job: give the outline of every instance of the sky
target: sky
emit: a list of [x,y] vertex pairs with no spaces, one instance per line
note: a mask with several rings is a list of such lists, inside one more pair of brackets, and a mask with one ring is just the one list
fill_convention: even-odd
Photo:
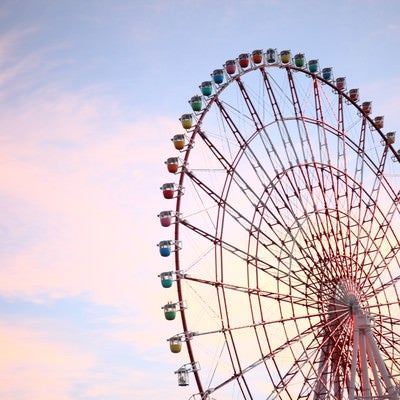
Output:
[[400,3],[396,0],[279,1],[275,0],[219,1],[145,0],[87,0],[83,1],[3,0],[0,4],[0,383],[0,398],[14,400],[103,400],[188,399],[187,392],[178,387],[173,371],[179,367],[168,350],[166,329],[161,307],[167,298],[157,277],[167,266],[158,253],[157,243],[167,237],[156,216],[165,206],[159,186],[170,179],[163,162],[174,153],[169,139],[180,130],[179,116],[189,111],[188,100],[213,70],[241,53],[271,47],[305,53],[308,58],[317,58],[360,89],[363,97],[373,101],[375,115],[385,115],[385,125],[394,131],[399,128]]

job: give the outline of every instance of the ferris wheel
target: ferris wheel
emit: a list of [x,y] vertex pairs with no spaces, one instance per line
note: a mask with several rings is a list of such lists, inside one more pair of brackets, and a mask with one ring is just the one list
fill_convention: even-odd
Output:
[[166,268],[159,276],[170,297],[162,308],[174,334],[167,338],[177,363],[176,374],[179,386],[194,399],[399,399],[400,359],[400,244],[399,167],[400,153],[394,149],[395,131],[384,132],[384,116],[372,117],[372,101],[360,102],[359,89],[348,89],[345,76],[334,78],[333,68],[320,68],[318,59],[307,60],[304,54],[268,49],[241,54],[212,72],[210,80],[201,83],[200,92],[190,99],[191,110],[180,117],[181,129],[173,138],[174,152],[165,162],[172,178],[160,188],[168,206],[158,215],[167,237],[158,244]]

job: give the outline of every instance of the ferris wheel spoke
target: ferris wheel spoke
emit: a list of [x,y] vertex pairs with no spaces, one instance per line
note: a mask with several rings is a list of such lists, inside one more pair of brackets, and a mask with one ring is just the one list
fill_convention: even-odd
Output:
[[370,305],[369,308],[371,310],[376,310],[371,312],[375,319],[379,317],[379,320],[383,323],[388,323],[392,325],[398,325],[400,328],[400,319],[392,316],[388,316],[382,315],[381,310],[381,308],[386,307],[397,306],[399,302],[395,301],[391,300],[392,301],[381,302],[374,304]]
[[[200,130],[198,132],[200,136],[227,173],[227,177],[231,177],[236,185],[239,187],[253,205],[255,200],[253,199],[258,199],[258,196],[246,180],[241,175],[235,167],[240,160],[243,154],[245,155],[255,172],[259,169],[260,163],[253,152],[248,150],[249,146],[241,146],[241,148],[231,162],[223,155],[209,138],[204,131]],[[187,175],[195,182],[201,182],[190,170],[186,170]],[[269,181],[271,179],[264,170],[264,174]],[[263,182],[262,178],[258,176],[259,180]],[[202,182],[200,186],[205,186]],[[253,157],[254,162],[250,161]]]
[[[350,191],[352,191],[349,182],[349,176],[347,172],[349,168],[347,160],[347,149],[349,141],[346,132],[343,103],[344,99],[342,91],[338,91],[338,109],[337,114],[338,118],[337,123],[337,158],[336,163],[338,171],[340,171],[337,175],[337,182],[343,181],[345,189],[344,193],[337,192],[337,197],[338,201],[344,202],[344,207],[347,213],[350,213],[351,207],[351,198]],[[341,236],[342,250],[345,254],[346,244],[346,239],[344,235]],[[348,217],[345,231],[350,232],[350,220]],[[337,211],[339,214],[339,203],[337,203]]]
[[257,111],[254,106],[252,101],[241,78],[239,76],[236,80],[236,81],[238,85],[239,89],[249,113],[254,124],[254,130],[258,132],[258,131],[262,130],[264,124],[263,123]]
[[[252,102],[244,84],[241,79],[237,79],[237,82],[246,105],[254,124],[255,131],[260,137],[262,143],[270,160],[271,165],[275,167],[275,173],[277,173],[277,166],[279,165],[282,170],[285,168],[280,152],[277,150],[268,128],[262,120]],[[275,116],[275,123],[270,125],[270,127],[275,126],[279,132],[282,142],[287,161],[291,163],[293,159],[297,161],[298,159],[292,141],[285,124],[285,121],[279,109],[279,106],[277,102],[264,69],[261,69],[261,71],[268,96],[270,105]],[[262,163],[258,165],[262,168]],[[268,181],[272,181],[270,177]]]
[[[191,177],[192,181],[196,183],[219,205],[224,204],[224,209],[241,225],[253,235],[255,230],[254,225],[236,210],[234,209],[226,203],[215,193],[196,177],[189,172],[186,173]],[[182,221],[183,224],[195,231],[196,231],[205,237],[209,237],[209,240],[215,243],[215,235],[196,228],[188,223],[187,221]],[[230,249],[234,253],[240,252],[238,248],[234,248],[227,243],[225,241],[223,245],[226,249]],[[304,258],[306,261],[307,259],[311,262],[310,271],[314,264],[311,255],[305,253]],[[291,252],[291,249],[284,250],[284,246],[280,245],[276,243],[277,246],[281,246],[280,248],[281,252],[286,252],[287,256],[290,256]],[[298,243],[298,247],[304,254],[304,247]],[[313,242],[310,236],[307,241],[311,245]],[[272,237],[267,239],[273,243]],[[281,258],[281,254],[279,257]]]
[[[280,219],[276,219],[279,214],[279,210],[274,209],[275,213],[271,212],[269,216],[265,214],[262,215],[262,221],[268,221],[269,226],[275,226],[278,231],[285,235],[282,240],[277,237],[267,236],[263,230],[258,228],[253,230],[251,233],[261,245],[267,249],[269,253],[274,255],[279,262],[286,266],[288,271],[290,270],[289,263],[295,261],[298,265],[302,265],[307,270],[311,270],[315,264],[317,260],[313,257],[312,250],[315,250],[315,247],[311,245],[311,236],[307,234],[300,224],[294,227],[289,227],[285,226],[283,216],[280,216]],[[297,228],[300,236],[300,239],[296,238],[294,231],[293,233],[294,228]],[[296,247],[297,253],[292,250]],[[257,236],[253,234],[257,232]]]
[[371,298],[383,293],[389,288],[393,288],[397,286],[398,282],[400,282],[400,275],[399,272],[396,276],[392,276],[386,281],[381,283],[379,286],[374,289],[374,291],[369,294],[368,294],[367,298]]
[[[262,145],[266,152],[272,166],[274,166],[274,172],[277,173],[277,166],[279,165],[283,170],[284,164],[271,141],[269,141],[270,150],[268,147],[262,134],[264,130],[260,128],[255,130],[249,137],[248,139],[245,139],[221,101],[216,98],[215,102],[234,137],[235,137],[241,150],[239,154],[243,153],[255,172],[259,181],[264,185],[265,181],[269,183],[272,179],[269,173],[265,169],[263,165],[256,153],[252,148],[252,142],[254,138],[259,137]],[[256,123],[256,129],[260,125],[261,121]],[[240,157],[236,157],[236,161],[240,161]],[[265,177],[264,180],[260,174],[260,172]],[[258,114],[254,111],[255,114],[258,118]]]
[[[356,155],[355,169],[353,174],[354,178],[353,189],[351,193],[351,207],[357,209],[358,213],[357,220],[362,222],[362,213],[363,209],[362,204],[362,189],[364,182],[364,173],[366,169],[366,160],[367,156],[365,150],[365,136],[366,134],[367,120],[365,116],[362,119],[358,145]],[[356,241],[353,247],[353,257],[358,258],[359,252],[359,247],[358,245],[359,241]],[[358,224],[358,232],[357,237],[360,237],[361,232],[362,228],[361,224]],[[357,187],[355,186],[355,182],[357,182]]]
[[[228,251],[233,255],[237,256],[239,259],[246,260],[246,262],[255,266],[258,270],[262,271],[275,278],[276,276],[276,267],[272,264],[268,263],[264,260],[254,255],[250,254],[246,251],[239,248],[221,239],[217,239],[214,234],[207,233],[199,228],[192,225],[187,222],[189,221],[182,221],[181,223],[185,226],[202,236],[206,238],[211,242],[222,247],[224,249]],[[291,280],[296,276],[296,272],[290,270],[289,264],[287,266],[288,275],[290,271]],[[296,279],[299,281],[299,287],[305,283],[299,275]],[[290,257],[292,258],[290,249],[286,249],[288,259]],[[281,246],[281,251],[285,251],[282,245]],[[292,283],[286,283],[293,286],[293,281]],[[281,255],[281,262],[283,262]],[[299,294],[301,293],[299,290]]]
[[[400,342],[400,333],[393,330],[393,328],[390,328],[385,325],[381,325],[379,328],[381,329],[381,332],[376,332],[376,337],[379,338],[378,343],[380,347],[380,350],[384,352],[389,358],[392,358],[387,350],[389,347],[393,353],[393,350],[399,351],[400,349],[399,340]],[[399,369],[400,365],[400,358],[396,360],[395,359],[395,363]],[[397,318],[395,324],[400,324],[400,322]],[[391,343],[393,342],[396,344],[392,347]],[[393,325],[394,321],[390,321],[390,324]]]
[[291,102],[293,109],[294,114],[297,125],[300,142],[303,155],[304,162],[315,162],[316,158],[314,153],[314,149],[311,140],[308,127],[309,123],[314,124],[316,120],[308,118],[303,112],[300,99],[299,98],[291,69],[287,68],[287,73],[291,98]]
[[297,399],[309,398],[310,394],[314,392],[314,398],[319,398],[324,396],[331,391],[331,387],[337,379],[339,372],[339,366],[343,364],[342,359],[348,360],[349,352],[346,348],[345,342],[349,342],[349,335],[345,335],[339,330],[339,326],[345,323],[345,321],[336,322],[332,320],[324,325],[315,326],[318,330],[313,339],[300,355],[297,356],[291,368],[276,386],[275,390],[276,394],[274,398],[287,389],[297,377],[299,375],[304,377],[303,384],[299,387]]
[[318,138],[319,148],[319,160],[323,163],[327,163],[325,164],[331,165],[330,153],[327,138],[325,127],[323,110],[322,108],[319,90],[320,90],[320,86],[318,81],[315,76],[312,77],[313,83],[315,108],[316,114],[315,119],[316,117],[316,122]]
[[[382,275],[387,274],[388,270],[388,266],[393,265],[398,256],[399,248],[399,244],[397,244],[390,249],[391,253],[385,250],[385,254],[383,254],[381,248],[370,247],[365,250],[375,254],[374,258],[368,259],[364,255],[362,262],[366,269],[364,275],[359,277],[361,283],[371,285],[371,287],[376,287],[373,292],[376,294],[383,292],[389,288],[394,286],[400,278],[397,276],[393,276],[390,274],[382,280]],[[380,260],[376,261],[379,255]]]
[[318,308],[318,300],[306,299],[304,297],[296,296],[291,293],[280,293],[277,291],[270,291],[257,287],[255,288],[246,286],[240,286],[225,282],[212,280],[207,280],[191,275],[183,274],[183,276],[179,279],[183,279],[201,284],[207,285],[213,287],[220,288],[224,290],[230,290],[240,292],[248,295],[252,297],[257,297],[264,298],[278,302],[290,304],[294,304],[317,310]]
[[[304,147],[306,140],[302,137],[301,130],[299,130],[301,147],[303,158],[299,157],[286,121],[292,120],[292,118],[285,118],[283,114],[268,75],[264,68],[259,69],[262,73],[265,89],[267,93],[274,117],[275,124],[270,126],[274,126],[278,132],[285,152],[288,164],[291,165],[294,163],[299,164],[301,159],[306,160],[305,151]],[[268,139],[270,147],[275,153],[275,157],[279,158],[274,145],[273,135],[269,131],[268,126],[263,128],[263,129]],[[297,118],[294,119],[299,123],[298,122]]]
[[[283,375],[279,381],[274,384],[274,390],[268,398],[272,400],[280,396],[285,392],[283,395],[290,395],[288,390],[291,386],[295,387],[297,377],[300,375],[305,377],[302,387],[297,389],[298,392],[297,399],[308,396],[301,395],[306,391],[305,388],[309,386],[309,391],[311,390],[310,386],[313,382],[309,382],[310,376],[315,376],[317,373],[317,369],[312,365],[316,363],[316,359],[321,348],[321,344],[314,336],[307,347],[302,349],[301,353],[293,354],[294,359],[291,366],[287,372]],[[310,368],[311,370],[306,373]]]
[[[194,338],[198,336],[208,335],[212,335],[217,333],[232,332],[242,330],[246,330],[252,328],[257,328],[267,326],[281,325],[290,322],[303,320],[308,322],[312,319],[321,316],[321,313],[315,313],[313,314],[305,315],[301,316],[282,318],[274,320],[260,321],[254,321],[253,323],[245,325],[232,326],[228,323],[223,325],[222,327],[207,331],[198,331],[190,333],[190,337]],[[333,323],[334,322],[329,322],[328,325]],[[274,354],[278,353],[274,350]],[[281,350],[285,350],[282,347]]]
[[[283,177],[287,180],[289,185],[287,189],[283,185],[279,191],[282,195],[278,199],[280,204],[274,202],[274,197],[269,196],[274,203],[274,207],[279,214],[283,216],[282,211],[284,209],[290,210],[293,216],[294,221],[298,221],[299,211],[301,211],[300,217],[303,214],[309,230],[312,234],[317,235],[321,234],[320,227],[315,227],[309,224],[309,219],[307,216],[311,211],[315,212],[319,207],[315,198],[315,196],[309,196],[304,200],[301,194],[303,190],[312,190],[312,185],[310,182],[310,177],[308,173],[308,167],[306,174],[302,169],[299,174],[304,183],[304,187],[299,186],[297,182],[297,178],[295,174],[295,170],[291,169]],[[312,238],[302,228],[302,224],[298,222],[298,226],[302,231],[305,238]],[[278,188],[276,184],[275,186],[270,188],[271,194]],[[282,219],[282,223],[286,223],[284,216]],[[282,180],[280,180],[278,185],[282,186]],[[296,203],[292,202],[296,199]],[[297,208],[293,208],[295,204]],[[305,204],[306,201],[309,204]]]
[[[365,276],[374,275],[373,285],[377,279],[379,279],[382,273],[386,270],[387,266],[391,264],[393,259],[397,257],[400,247],[400,243],[396,238],[395,233],[390,229],[394,211],[393,205],[387,216],[382,217],[382,222],[380,222],[378,228],[375,228],[376,232],[373,236],[371,235],[368,236],[368,241],[366,245],[367,251],[365,251],[360,263],[367,264],[366,260],[372,253],[372,257],[369,268]],[[387,240],[391,242],[390,248],[385,250],[384,244]],[[382,253],[386,250],[386,254]]]
[[[306,183],[306,189],[312,193],[319,187],[319,194],[322,198],[316,198],[316,195],[310,196],[312,200],[312,206],[315,211],[316,221],[316,225],[314,229],[315,240],[319,241],[321,249],[323,250],[324,258],[328,259],[337,254],[337,243],[330,240],[332,236],[336,239],[336,234],[334,229],[336,218],[331,215],[327,201],[330,192],[333,192],[332,197],[334,202],[333,207],[337,209],[336,205],[337,197],[334,185],[334,176],[330,168],[327,173],[326,167],[318,167],[314,166],[314,168],[306,168],[305,174],[302,170],[303,179]],[[310,220],[310,230],[312,229],[313,225]],[[312,170],[315,177],[311,177],[311,170]],[[324,178],[326,174],[328,178]]]
[[240,259],[247,261],[251,260],[261,264],[266,268],[275,268],[273,265],[268,263],[264,260],[260,259],[253,255],[249,257],[247,251],[236,246],[219,238],[215,237],[215,235],[205,231],[196,226],[192,225],[187,221],[181,221],[180,223],[194,232],[195,232],[217,246],[220,246],[231,254],[236,256]]
[[356,159],[354,173],[353,172],[354,181],[359,182],[360,186],[362,186],[364,182],[364,174],[365,168],[367,164],[365,163],[365,159],[367,155],[365,151],[365,140],[367,124],[367,120],[365,116],[363,116],[360,130],[359,134],[359,138],[357,146]]
[[[218,238],[217,240],[214,233],[208,233],[198,227],[191,225],[187,220],[182,220],[181,224],[189,228],[204,237],[214,244],[219,243],[224,248],[241,258],[249,260],[248,253],[229,243]],[[238,223],[245,227],[246,230],[250,230],[254,235],[254,226],[242,215],[235,210],[229,207],[229,205],[225,204],[224,209],[230,213]],[[256,261],[258,266],[262,265],[262,271],[273,271],[271,275],[275,276],[275,268],[264,261],[254,256],[250,256],[250,260]],[[285,252],[287,256],[293,259],[291,255],[292,250],[289,248],[285,249],[284,245],[276,243],[276,244],[280,249],[280,253]],[[310,266],[310,271],[314,263],[312,260],[310,255],[304,254],[304,259],[313,263]],[[216,199],[217,203],[221,205],[224,202],[214,193],[211,195]],[[272,244],[274,239],[269,238]],[[278,255],[282,260],[282,254]],[[251,227],[251,230],[247,225],[248,223]],[[211,193],[207,188],[206,192]],[[302,249],[301,245],[297,246]],[[201,182],[201,186],[205,187]],[[242,224],[246,223],[246,227]],[[299,258],[296,262],[300,262]]]
[[[301,254],[294,255],[290,246],[293,245],[293,240],[291,237],[287,242],[283,241],[274,245],[271,243],[265,245],[265,246],[269,253],[274,256],[280,265],[279,270],[275,267],[271,268],[267,268],[263,265],[256,265],[256,269],[265,273],[276,279],[279,272],[279,282],[283,285],[294,288],[292,290],[298,290],[299,296],[302,292],[302,288],[306,283],[307,278],[316,279],[318,278],[312,278],[313,274],[313,265],[315,268],[315,263],[305,249],[297,243]],[[316,292],[318,289],[312,285],[309,285],[310,289]],[[258,238],[259,243],[263,246],[263,241]],[[304,272],[308,272],[308,276],[304,276]],[[272,244],[276,249],[276,251],[272,249]],[[294,264],[297,268],[293,268]]]
[[291,340],[282,344],[271,351],[265,354],[260,358],[243,368],[234,375],[233,375],[213,388],[214,391],[224,386],[232,381],[245,376],[249,372],[261,365],[265,363],[281,352],[289,348],[291,344],[297,342],[304,337],[312,333],[312,327],[308,327],[308,328],[294,336]]
[[[200,136],[207,142],[216,158],[221,162],[230,175],[233,171],[239,179],[237,183],[240,183],[240,187],[244,188],[244,193],[251,193],[252,191],[245,180],[241,179],[239,173],[234,169],[236,164],[240,161],[242,155],[244,155],[252,167],[255,174],[262,185],[265,185],[265,181],[269,183],[272,179],[269,173],[263,168],[263,164],[259,159],[255,152],[252,150],[251,143],[254,137],[259,136],[258,130],[249,139],[245,139],[242,135],[227,111],[222,102],[215,98],[215,102],[219,108],[222,115],[233,135],[236,139],[240,150],[235,157],[234,163],[231,165],[222,155],[209,140],[205,134],[200,130]],[[273,154],[277,155],[277,160],[279,160],[278,154],[274,149],[268,150],[262,135],[259,135],[269,157]],[[282,160],[278,163],[283,167]],[[276,164],[272,163],[270,164],[274,165]]]
[[[285,226],[287,223],[287,211],[292,209],[293,219],[296,228],[300,231],[307,246],[312,246],[321,259],[330,259],[335,253],[329,240],[327,245],[325,241],[332,235],[335,218],[327,210],[327,205],[322,205],[322,209],[325,221],[322,220],[320,212],[314,212],[321,207],[313,197],[310,202],[311,208],[307,208],[300,195],[303,189],[298,186],[296,187],[292,182],[293,193],[286,194],[286,198],[292,197],[291,203],[281,196],[279,199],[280,203],[275,203],[274,199],[271,197],[273,208],[269,209],[270,219],[263,215],[264,220],[271,226],[271,221],[276,220],[272,225],[281,225]],[[293,198],[298,201],[300,209],[302,209],[305,217],[303,222],[296,214],[296,210],[293,209]],[[317,225],[312,223],[306,213],[312,213],[316,216]],[[314,189],[311,183],[307,183],[305,188],[311,191]],[[320,242],[320,251],[316,250],[315,242]],[[304,181],[310,181],[306,174],[302,174]],[[294,227],[287,227],[285,231],[291,232]],[[274,186],[270,188],[272,193],[278,188]],[[286,190],[284,187],[279,192],[285,194]],[[326,192],[330,189],[326,188],[322,192]],[[281,210],[286,211],[281,216]],[[280,221],[275,219],[280,215]],[[304,223],[307,228],[307,233],[305,230]],[[292,236],[291,238],[295,243],[296,241]],[[303,248],[304,244],[297,246]],[[340,236],[345,236],[341,231]],[[290,179],[290,181],[296,181],[296,179]],[[260,209],[256,210],[261,214]]]
[[226,109],[223,102],[221,102],[219,98],[217,97],[216,96],[214,101],[220,112],[223,119],[230,130],[237,143],[239,147],[245,147],[247,142],[247,139],[245,139],[233,120],[233,118],[231,118],[230,114]]
[[[366,255],[363,257],[362,264],[366,266],[366,271],[360,279],[364,285],[368,282],[368,286],[375,289],[371,292],[371,296],[377,295],[384,292],[389,288],[394,287],[400,279],[399,274],[393,276],[388,266],[394,265],[398,265],[397,260],[400,248],[400,244],[395,238],[395,234],[384,227],[384,231],[381,235],[378,231],[375,236],[376,242],[374,239],[370,240],[370,248],[365,249],[365,253],[372,254],[372,258],[368,261]],[[385,249],[383,245],[386,242],[383,240],[389,241],[388,235],[390,234],[390,239],[396,242],[392,242],[389,249]],[[389,273],[388,276],[382,280],[382,275]]]
[[[190,171],[185,172],[190,178],[193,184],[201,189],[209,198],[213,200],[216,206],[223,207],[225,212],[229,213],[229,214],[237,223],[243,227],[246,231],[250,229],[251,223],[246,216],[239,211],[218,194],[202,180],[200,179]],[[238,185],[242,192],[248,200],[251,205],[255,200],[250,197],[249,193],[254,196],[257,196],[252,189],[248,185],[239,175],[235,174],[234,180]]]
[[199,129],[198,132],[199,136],[200,136],[216,159],[219,161],[222,166],[227,172],[232,171],[233,167],[230,161],[227,160],[227,159],[222,153],[214,144],[213,142],[208,136],[202,129]]
[[[351,358],[351,342],[352,330],[347,334],[340,332],[336,338],[329,337],[327,343],[329,351],[321,353],[321,360],[323,367],[323,369],[319,371],[318,378],[315,382],[315,390],[316,394],[315,398],[319,398],[318,395],[326,395],[326,393],[333,392],[337,398],[342,398],[345,391],[347,391],[349,386],[349,378]],[[346,382],[345,386],[340,382],[342,381]]]
[[[328,278],[328,275],[322,270],[314,268],[320,262],[320,258],[316,260],[313,256],[313,250],[315,250],[314,246],[309,247],[310,241],[304,245],[290,234],[288,234],[288,240],[283,240],[279,247],[279,252],[275,255],[281,266],[279,270],[280,282],[292,287],[295,288],[299,285],[299,289],[295,289],[301,292],[304,285],[308,285],[309,289],[313,292],[318,292],[318,279]],[[274,254],[269,244],[269,253]],[[284,268],[285,268],[287,272],[285,275]],[[284,280],[285,276],[288,278]],[[321,257],[317,254],[319,258]]]
[[[379,192],[380,184],[378,184],[376,188],[375,183],[372,192],[371,196],[368,196],[367,201],[364,208],[365,209],[364,214],[361,220],[359,231],[360,238],[361,236],[361,229],[369,233],[365,237],[365,248],[368,249],[377,248],[378,243],[373,239],[376,239],[379,234],[381,242],[386,239],[387,231],[385,233],[385,225],[387,226],[385,219],[382,215],[377,202],[377,197],[373,198],[374,194],[377,196]],[[366,257],[370,257],[370,251],[365,251],[360,253],[356,252],[356,259],[357,261],[361,258],[360,264],[364,264]],[[375,230],[377,231],[375,238],[370,234]],[[378,223],[375,221],[379,221]]]
[[[347,159],[348,149],[350,150],[352,146],[352,141],[348,136],[346,131],[346,127],[344,113],[344,99],[343,92],[339,90],[338,95],[337,104],[338,108],[337,115],[337,157],[336,164],[339,171],[342,171],[345,181],[346,187],[348,187],[348,179],[349,177],[347,173],[349,169],[349,164]],[[348,192],[345,197],[346,203],[346,210],[350,210],[351,206],[350,197]]]
[[[393,239],[395,239],[395,235],[391,229],[392,222],[396,211],[399,213],[400,211],[398,207],[400,198],[400,193],[398,193],[391,199],[392,203],[387,213],[383,218],[382,222],[380,224],[380,229],[378,230],[373,238],[373,242],[376,243],[377,248],[380,248],[384,241],[388,236],[389,232],[393,233]],[[396,255],[400,244],[400,241],[396,239],[396,243],[391,245]]]
[[[302,118],[303,122],[305,120],[302,116],[302,112],[298,99],[297,93],[294,86],[291,72],[288,69],[288,74],[291,79],[290,80],[292,83],[291,87],[292,99],[295,108],[295,112],[297,116]],[[329,151],[327,147],[326,141],[326,137],[325,128],[322,130],[324,131],[323,140],[324,147],[326,148],[328,156],[327,158],[329,161]],[[319,117],[317,114],[317,124],[318,126],[322,124],[323,118],[321,112],[322,111],[319,111],[320,113]],[[321,108],[318,93],[319,92],[315,91],[315,95],[316,101],[319,104],[318,109],[321,110]],[[302,145],[305,141],[302,137],[301,141]],[[316,83],[313,87],[317,87]],[[321,185],[321,181],[320,179],[320,183]],[[343,238],[342,241],[344,240]]]

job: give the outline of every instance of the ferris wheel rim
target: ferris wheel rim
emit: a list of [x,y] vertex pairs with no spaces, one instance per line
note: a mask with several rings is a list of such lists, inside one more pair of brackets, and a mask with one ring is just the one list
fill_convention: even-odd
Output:
[[[196,136],[201,135],[201,126],[209,110],[218,99],[219,95],[233,82],[241,79],[241,77],[251,72],[265,68],[277,67],[282,69],[291,70],[304,73],[314,79],[319,80],[331,87],[331,89],[339,92],[333,83],[326,80],[320,76],[312,73],[302,68],[295,67],[294,65],[268,65],[257,65],[241,71],[224,84],[217,87],[217,91],[209,100],[206,106],[199,114],[194,128],[190,137],[189,143],[194,144]],[[179,175],[179,187],[183,187],[185,176],[190,174],[188,167],[188,159],[189,161],[192,146],[190,145],[186,151],[182,169]],[[210,388],[204,390],[198,374],[198,370],[193,370],[197,383],[200,393],[210,394]],[[180,259],[178,250],[175,253],[175,270],[179,277],[181,269]],[[362,113],[362,108],[345,93],[339,93],[347,101],[349,102]],[[191,365],[196,362],[190,342],[188,340],[187,345]],[[180,279],[177,279],[177,288],[179,301],[183,301],[183,294]],[[176,242],[180,240],[180,228],[181,223],[176,223],[174,237]],[[183,327],[185,332],[188,332],[188,327],[185,316],[185,310],[181,310],[181,314]],[[181,214],[181,196],[178,196],[176,202],[176,208],[175,213]],[[370,125],[375,125],[369,114],[363,116]],[[384,141],[385,136],[379,127],[374,127]],[[389,151],[396,154],[392,144],[388,144]],[[240,369],[240,375],[247,371],[245,367],[244,371]],[[392,195],[397,195],[394,191]],[[222,291],[224,290],[222,285]]]

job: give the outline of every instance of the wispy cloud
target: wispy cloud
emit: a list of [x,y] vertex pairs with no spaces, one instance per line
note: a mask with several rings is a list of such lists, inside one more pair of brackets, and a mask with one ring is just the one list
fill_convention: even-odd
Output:
[[[6,273],[0,285],[6,294],[47,292],[53,296],[95,291],[105,302],[111,301],[112,292],[118,297],[128,296],[133,297],[130,278],[146,264],[143,245],[146,239],[141,235],[148,225],[141,198],[153,184],[156,191],[160,182],[147,173],[146,169],[151,163],[149,156],[153,157],[159,145],[137,140],[145,130],[147,137],[151,138],[149,126],[127,125],[119,132],[104,136],[97,141],[92,131],[93,127],[80,115],[81,123],[69,109],[65,114],[52,115],[50,125],[44,130],[42,119],[36,124],[34,118],[25,119],[22,131],[18,120],[0,150],[2,163],[0,191],[2,207],[10,212],[3,230],[4,236],[23,237],[12,229],[21,222],[19,212],[24,216],[23,231],[30,240],[21,246],[21,253],[2,254]],[[55,126],[72,126],[76,125],[69,143],[68,133],[57,130],[57,136],[51,137]],[[153,219],[151,223],[157,224],[155,210],[149,210]],[[19,133],[24,137],[23,141],[14,140]],[[160,172],[164,160],[160,154]],[[24,275],[34,277],[29,280],[23,279]]]
[[0,392],[1,398],[17,399],[25,399],[28,395],[32,398],[47,400],[56,398],[61,399],[69,399],[68,393],[74,385],[81,384],[85,382],[88,369],[93,368],[94,362],[91,355],[72,345],[66,346],[46,337],[42,332],[36,331],[22,324],[11,326],[2,322],[0,332],[0,350],[2,354],[0,365],[2,372],[2,381]]

